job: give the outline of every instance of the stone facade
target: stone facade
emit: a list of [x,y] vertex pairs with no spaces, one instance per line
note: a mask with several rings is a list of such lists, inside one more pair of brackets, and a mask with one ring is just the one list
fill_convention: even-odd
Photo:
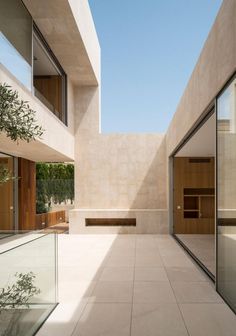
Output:
[[[78,89],[76,96],[76,123],[75,146],[76,182],[76,197],[75,210],[71,211],[70,224],[71,232],[125,232],[148,233],[165,233],[169,231],[169,191],[169,158],[171,154],[188,132],[201,117],[226,82],[235,71],[236,67],[236,2],[232,0],[225,0],[208,37],[167,132],[166,136],[155,134],[100,134],[100,110],[99,87],[94,87]],[[133,217],[137,218],[137,228],[111,228],[85,227],[85,218],[98,218]]]

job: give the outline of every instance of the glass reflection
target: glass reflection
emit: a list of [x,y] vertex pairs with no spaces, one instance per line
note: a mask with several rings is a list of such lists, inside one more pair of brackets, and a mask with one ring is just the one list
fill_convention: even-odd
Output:
[[217,133],[218,155],[218,163],[217,167],[218,173],[218,222],[218,240],[217,285],[217,289],[228,302],[235,311],[236,309],[236,149],[235,151],[236,143],[236,79],[228,86],[218,99],[217,104]]
[[27,11],[21,0],[14,0],[8,1],[4,0],[0,0],[0,63],[8,70],[23,84],[30,90],[32,86],[32,73],[31,69],[32,63],[32,19],[28,11]]

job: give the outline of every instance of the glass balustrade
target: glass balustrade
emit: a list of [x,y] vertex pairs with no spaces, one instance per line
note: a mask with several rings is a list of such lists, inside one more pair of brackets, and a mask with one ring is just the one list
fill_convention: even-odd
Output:
[[15,232],[10,236],[0,240],[0,267],[1,271],[0,284],[0,336],[27,336],[34,335],[39,328],[55,307],[57,303],[57,236],[55,233],[47,234],[43,234],[39,232]]

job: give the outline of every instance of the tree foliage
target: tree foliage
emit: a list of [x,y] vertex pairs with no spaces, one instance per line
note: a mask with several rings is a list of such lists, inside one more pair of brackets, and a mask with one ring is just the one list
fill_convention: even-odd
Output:
[[72,205],[74,198],[74,164],[52,163],[38,163],[36,166],[36,179],[37,183],[36,204],[36,209],[37,213],[48,212],[51,206],[52,201],[55,203],[60,204],[69,200]]
[[[9,85],[0,83],[0,132],[4,132],[10,139],[17,142],[20,140],[26,141],[28,142],[42,136],[44,129],[38,125],[35,117],[36,112],[30,108],[27,101],[20,100],[17,91],[13,91]],[[0,166],[0,185],[6,182],[11,179],[13,179],[12,174],[8,169],[1,165]]]
[[8,182],[7,181],[12,179],[12,172],[8,170],[10,169],[7,168],[3,166],[5,165],[0,164],[0,186],[4,183]]
[[38,137],[42,136],[43,132],[43,128],[41,126],[37,125],[37,121],[35,116],[36,112],[30,108],[28,102],[20,99],[17,91],[13,91],[10,86],[4,83],[5,84],[0,84],[0,132],[4,132],[11,140],[16,141],[22,140],[28,142],[34,140]]

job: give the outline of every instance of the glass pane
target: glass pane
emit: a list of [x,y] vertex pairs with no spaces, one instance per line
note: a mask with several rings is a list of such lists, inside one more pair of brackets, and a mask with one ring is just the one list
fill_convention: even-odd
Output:
[[216,115],[213,109],[208,118],[203,124],[199,125],[196,131],[180,149],[173,158],[173,232],[175,236],[182,244],[189,251],[213,279],[216,271],[215,264],[215,169]]
[[56,263],[57,259],[57,238],[55,234],[43,234],[31,232],[25,233],[19,232],[5,239],[0,246],[0,266],[1,270],[0,287],[0,306],[1,310],[0,319],[0,335],[23,336],[32,336],[48,316],[54,308],[57,302],[57,267]]
[[217,166],[218,174],[218,232],[217,236],[218,240],[217,289],[236,311],[236,80],[234,80],[226,89],[219,98],[217,102],[217,132],[218,162]]
[[12,0],[10,1],[0,0],[0,62],[20,81],[31,91],[32,74],[31,76],[32,54],[32,18],[20,0]]
[[[10,177],[12,176],[14,168],[13,167],[14,162],[13,161],[13,157],[0,153],[0,172],[1,176],[0,183],[0,231],[8,231],[14,229],[14,182]],[[0,233],[0,238],[6,234]]]

